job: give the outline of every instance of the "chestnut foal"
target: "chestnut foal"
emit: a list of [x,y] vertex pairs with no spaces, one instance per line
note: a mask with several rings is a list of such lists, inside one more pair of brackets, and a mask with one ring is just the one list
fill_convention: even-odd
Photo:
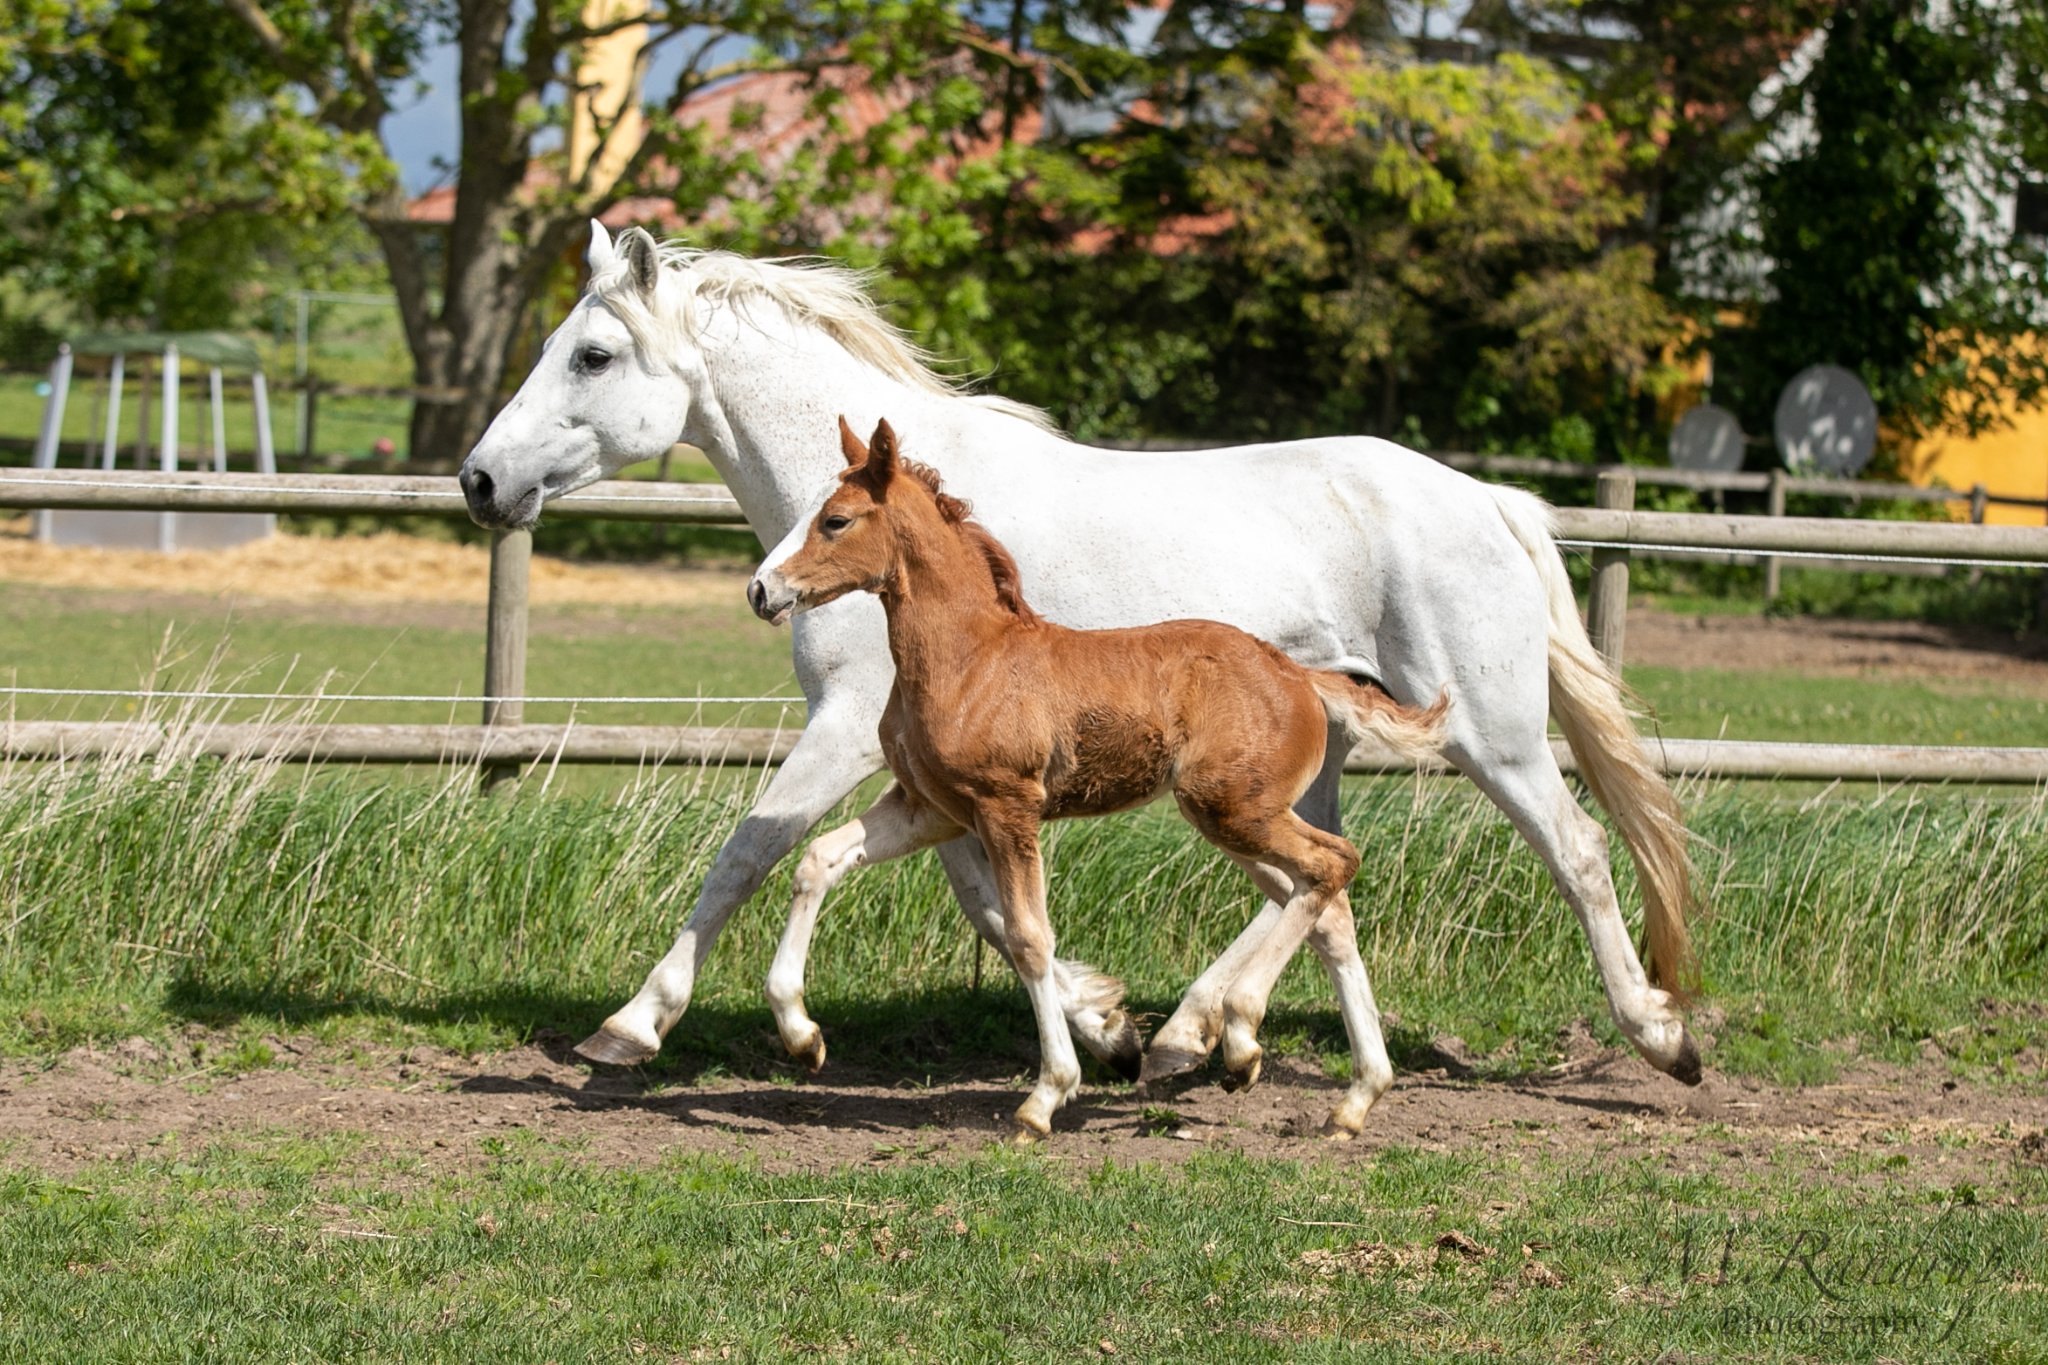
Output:
[[1015,561],[925,467],[902,458],[886,420],[865,447],[841,419],[842,446],[849,465],[795,555],[749,584],[753,609],[771,624],[854,591],[874,591],[884,603],[896,679],[881,725],[881,744],[896,781],[859,819],[817,841],[798,880],[798,902],[825,890],[805,883],[974,833],[986,850],[999,888],[1007,955],[1030,996],[1043,1051],[1039,1083],[1015,1114],[1020,1141],[1046,1136],[1054,1113],[1077,1090],[1081,1075],[1056,988],[1038,831],[1045,820],[1119,812],[1173,792],[1183,815],[1285,910],[1225,994],[1225,1063],[1240,1085],[1255,1079],[1261,1057],[1255,1035],[1278,975],[1313,928],[1333,971],[1351,975],[1343,1012],[1355,1059],[1353,1088],[1330,1118],[1330,1131],[1351,1135],[1392,1076],[1352,932],[1346,890],[1360,863],[1353,845],[1302,820],[1292,808],[1322,768],[1331,722],[1419,759],[1438,753],[1447,698],[1420,712],[1344,675],[1307,669],[1250,635],[1213,621],[1178,621],[1137,629],[1077,631],[1043,621],[1021,598]]

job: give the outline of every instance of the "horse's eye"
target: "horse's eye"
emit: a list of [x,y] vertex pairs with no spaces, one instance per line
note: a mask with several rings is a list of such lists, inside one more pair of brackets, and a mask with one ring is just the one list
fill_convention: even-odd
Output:
[[843,531],[852,524],[852,519],[842,515],[835,515],[825,517],[821,523],[821,529],[828,534],[836,534]]
[[578,365],[587,373],[597,373],[603,371],[609,364],[613,358],[612,354],[600,348],[594,347],[586,347],[578,354]]

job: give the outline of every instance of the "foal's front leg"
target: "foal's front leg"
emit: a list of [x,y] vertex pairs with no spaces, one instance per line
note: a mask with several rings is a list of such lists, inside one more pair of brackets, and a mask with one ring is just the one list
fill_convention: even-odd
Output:
[[1031,1000],[1041,1046],[1040,1082],[1015,1113],[1017,1141],[1028,1144],[1050,1134],[1052,1116],[1078,1091],[1081,1073],[1072,1040],[1064,1019],[1054,968],[1054,936],[1049,920],[1039,838],[1041,801],[984,808],[977,812],[977,831],[994,870],[1001,901],[1009,956]]

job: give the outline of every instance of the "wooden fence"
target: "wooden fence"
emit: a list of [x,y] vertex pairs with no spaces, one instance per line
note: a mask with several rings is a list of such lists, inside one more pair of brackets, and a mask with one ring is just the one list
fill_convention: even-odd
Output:
[[[531,532],[514,531],[493,535],[483,713],[480,725],[214,725],[191,731],[132,723],[8,722],[0,730],[0,756],[38,760],[112,753],[269,754],[292,761],[461,763],[479,765],[493,785],[533,762],[762,764],[779,761],[795,738],[789,731],[724,728],[523,724],[522,715]],[[1624,645],[1629,557],[1642,548],[1729,554],[1875,556],[1905,564],[1945,561],[2048,567],[2048,528],[1634,511],[1631,472],[1609,470],[1600,478],[1595,507],[1557,510],[1560,540],[1592,547],[1595,569],[1588,627],[1601,651],[1619,663]],[[0,470],[0,507],[466,515],[462,495],[448,478]],[[1722,777],[2014,783],[2048,783],[2048,749],[1800,744],[1712,740],[1652,740],[1651,750],[1666,774]],[[737,502],[722,486],[605,482],[550,504],[549,519],[611,519],[744,526]],[[1347,765],[1353,772],[1394,770],[1392,756],[1361,750]]]

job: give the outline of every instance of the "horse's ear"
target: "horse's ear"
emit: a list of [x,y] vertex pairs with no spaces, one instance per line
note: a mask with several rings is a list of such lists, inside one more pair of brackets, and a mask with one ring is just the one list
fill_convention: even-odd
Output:
[[618,251],[626,263],[630,278],[643,299],[652,300],[659,280],[660,266],[657,247],[652,237],[643,229],[636,226],[628,229],[619,237],[617,244]]
[[839,420],[839,429],[842,452],[850,468],[857,468],[865,464],[869,457],[869,448],[863,444],[842,414]]
[[614,260],[615,254],[611,237],[601,222],[594,218],[590,221],[591,235],[586,254],[586,262],[592,274],[600,272]]
[[885,488],[897,471],[898,446],[895,434],[886,419],[881,419],[868,441],[867,474],[876,488]]

